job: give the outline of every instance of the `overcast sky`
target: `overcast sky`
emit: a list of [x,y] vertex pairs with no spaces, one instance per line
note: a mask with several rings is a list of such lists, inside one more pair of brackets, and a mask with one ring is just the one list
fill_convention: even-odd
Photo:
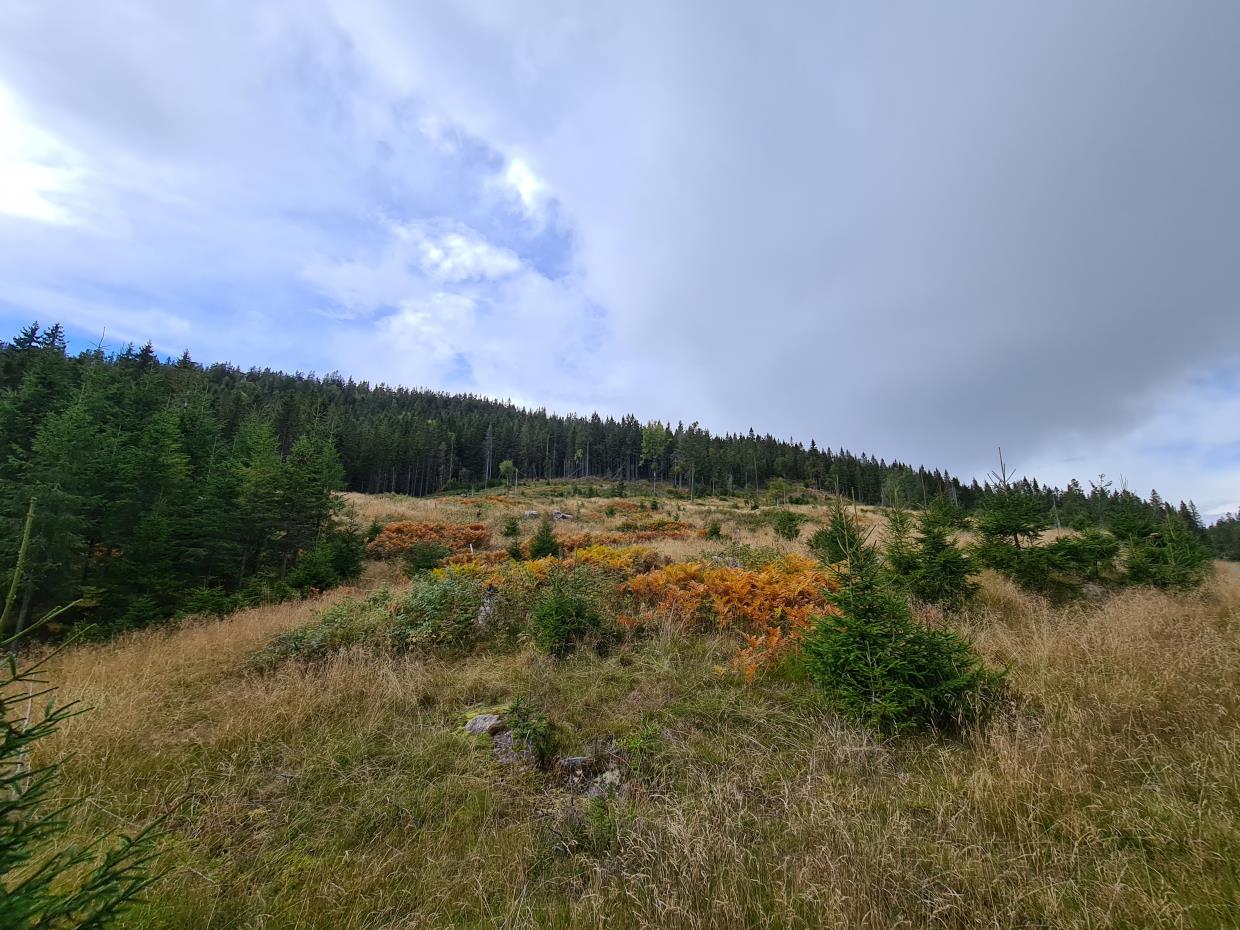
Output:
[[397,383],[480,393],[559,410],[699,421],[716,432],[749,428],[983,476],[1000,443],[1020,470],[1057,483],[1098,474],[1218,514],[1240,503],[1240,2],[705,3],[369,2],[358,0],[168,2],[6,0],[0,22],[0,322],[7,337],[31,319],[65,321],[77,345],[152,341],[161,352]]

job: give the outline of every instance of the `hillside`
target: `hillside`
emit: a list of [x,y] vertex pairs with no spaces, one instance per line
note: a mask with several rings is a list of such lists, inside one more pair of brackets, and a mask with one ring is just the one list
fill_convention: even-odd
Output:
[[[163,878],[121,925],[134,928],[700,927],[1222,927],[1240,904],[1240,574],[1225,564],[1200,591],[1176,594],[1139,586],[1057,607],[988,571],[971,606],[957,611],[921,610],[919,621],[969,636],[987,665],[1007,668],[1010,696],[988,726],[887,740],[837,714],[794,662],[776,663],[749,677],[734,670],[741,628],[695,623],[661,606],[602,650],[581,648],[555,659],[533,641],[526,616],[514,636],[461,647],[393,649],[383,619],[429,582],[406,580],[395,562],[371,560],[359,582],[321,595],[74,646],[54,660],[53,682],[94,709],[67,723],[39,758],[64,760],[63,798],[85,800],[72,814],[72,836],[86,838],[167,815]],[[828,499],[786,507],[809,521],[793,543],[775,536],[766,507],[756,513],[729,501],[665,501],[658,513],[631,497],[566,497],[565,488],[534,485],[485,497],[347,496],[357,523],[479,525],[495,540],[448,575],[491,570],[512,519],[525,541],[538,523],[526,511],[562,511],[555,536],[607,538],[589,557],[601,565],[638,545],[654,565],[709,562],[713,554],[775,548],[770,565],[811,565],[805,541],[831,518]],[[555,758],[586,757],[590,762],[539,766],[495,752],[493,738],[465,731],[472,715],[498,712],[510,723],[518,699],[556,733]],[[885,515],[868,509],[859,518],[880,536]],[[722,540],[703,538],[715,522]]]
[[[47,611],[72,603],[62,622],[120,630],[158,623],[179,615],[253,605],[350,580],[359,569],[359,540],[341,523],[332,504],[334,491],[433,493],[494,491],[519,480],[571,481],[581,495],[615,481],[667,489],[691,500],[710,495],[751,507],[767,496],[795,504],[831,491],[863,505],[946,502],[974,514],[990,504],[1001,490],[996,482],[963,481],[942,471],[757,434],[715,435],[697,425],[551,414],[475,397],[260,370],[244,372],[223,364],[202,366],[188,357],[160,361],[150,346],[69,355],[62,327],[32,324],[0,348],[0,564],[8,581],[33,500],[32,538],[10,629],[22,628]],[[1178,513],[1196,533],[1205,533],[1192,502],[1175,505],[1151,491],[1148,501],[1101,478],[1086,491],[1077,481],[1060,490],[1027,477],[1011,476],[1011,487],[1028,500],[1046,526],[1117,529]],[[1235,556],[1229,522],[1208,537],[1218,556]]]

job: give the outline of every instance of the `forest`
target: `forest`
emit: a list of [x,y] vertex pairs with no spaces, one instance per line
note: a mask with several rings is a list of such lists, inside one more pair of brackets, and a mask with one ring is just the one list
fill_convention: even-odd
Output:
[[[341,517],[337,490],[425,495],[446,491],[463,492],[530,480],[570,480],[573,494],[592,495],[592,481],[649,482],[655,491],[694,499],[706,495],[755,499],[761,493],[794,504],[803,488],[833,491],[862,505],[901,502],[917,507],[941,499],[967,513],[977,510],[997,488],[928,468],[754,433],[714,435],[697,424],[642,422],[636,417],[558,415],[481,397],[352,381],[335,374],[322,376],[199,364],[188,355],[161,360],[151,345],[69,354],[63,327],[32,323],[0,348],[0,565],[15,566],[27,515],[32,517],[22,580],[8,624],[17,627],[50,607],[74,604],[72,613],[114,628],[137,626],[182,612],[223,611],[347,581],[360,571],[362,536]],[[1024,477],[1011,484],[1051,526],[1084,528],[1177,512],[1223,558],[1239,557],[1235,516],[1206,530],[1192,502],[1172,506],[1154,491],[1145,499],[1100,477],[1059,490]]]

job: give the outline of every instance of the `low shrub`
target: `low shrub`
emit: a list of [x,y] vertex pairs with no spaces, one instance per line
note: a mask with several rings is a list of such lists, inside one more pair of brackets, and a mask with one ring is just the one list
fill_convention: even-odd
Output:
[[1125,579],[1132,584],[1146,584],[1165,589],[1188,590],[1200,585],[1211,569],[1211,554],[1181,516],[1172,513],[1166,517],[1152,534],[1130,542],[1125,557]]
[[427,649],[467,649],[476,644],[483,631],[478,622],[482,603],[483,583],[480,578],[464,572],[447,571],[426,576],[414,583],[407,594],[394,605],[394,642],[397,647],[404,650]]
[[954,543],[951,537],[952,521],[944,512],[934,507],[922,512],[917,518],[917,537],[910,537],[914,520],[908,511],[896,505],[889,512],[884,557],[888,569],[907,594],[920,601],[946,607],[962,607],[978,589],[972,578],[978,571],[968,554]]
[[683,532],[683,527],[674,517],[656,516],[647,516],[645,517],[631,517],[623,520],[616,526],[619,531],[629,533],[658,533],[665,532],[676,533]]
[[484,547],[490,542],[490,530],[484,525],[479,523],[460,525],[435,522],[402,521],[385,525],[381,533],[367,545],[367,553],[373,557],[382,558],[402,555],[407,549],[420,542],[434,542],[447,546],[454,551],[465,551],[472,547]]
[[356,579],[361,574],[364,560],[363,538],[361,533],[349,526],[334,527],[323,534],[312,548],[303,552],[285,580],[289,587],[302,594],[315,590],[322,591]]
[[779,538],[789,541],[795,540],[800,534],[802,526],[807,520],[806,516],[793,511],[785,510],[775,510],[768,513],[773,530]]
[[218,588],[199,587],[188,591],[181,600],[178,612],[179,616],[199,616],[224,617],[238,609],[240,601],[236,596]]
[[452,550],[441,543],[429,541],[418,541],[411,545],[403,554],[403,563],[407,575],[413,577],[440,566],[447,557],[452,554]]
[[710,563],[755,570],[779,562],[785,558],[786,553],[778,548],[766,546],[757,546],[736,542],[729,542],[711,555],[709,559]]
[[760,567],[751,568],[698,562],[675,563],[630,579],[620,589],[640,607],[654,610],[659,617],[674,619],[690,627],[709,626],[733,630],[741,637],[741,645],[731,665],[747,678],[782,661],[787,653],[796,649],[813,616],[827,608],[826,592],[838,584],[832,574],[807,557],[784,553]]
[[952,631],[922,627],[912,619],[906,601],[875,560],[854,560],[838,591],[826,595],[833,611],[817,617],[804,639],[807,673],[837,710],[856,721],[888,735],[923,729],[953,731],[981,718],[998,694],[1004,676],[986,668],[968,641]]
[[559,556],[561,551],[559,543],[556,538],[550,516],[543,516],[538,529],[529,542],[528,550],[530,559],[538,559],[550,556]]
[[513,736],[514,748],[525,751],[539,768],[548,768],[555,758],[559,741],[557,732],[547,715],[519,696],[510,706],[504,716]]
[[530,615],[530,631],[535,644],[544,651],[561,659],[580,646],[591,644],[600,645],[605,639],[608,631],[600,612],[590,599],[572,590],[559,579],[534,602]]
[[505,537],[510,538],[514,538],[520,535],[519,519],[515,516],[508,516],[505,521],[501,533]]
[[827,565],[846,562],[866,549],[866,535],[853,514],[849,513],[841,499],[836,498],[830,508],[827,526],[814,533],[808,543],[811,550]]
[[356,646],[364,646],[385,649],[393,645],[393,622],[390,607],[391,593],[385,588],[365,598],[344,600],[328,608],[313,622],[297,629],[278,634],[270,643],[251,658],[251,666],[261,669],[268,669],[288,660],[312,661],[324,658],[339,650]]

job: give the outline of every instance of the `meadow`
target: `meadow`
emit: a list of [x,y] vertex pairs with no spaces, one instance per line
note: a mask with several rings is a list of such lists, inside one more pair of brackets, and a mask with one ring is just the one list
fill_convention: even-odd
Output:
[[[776,928],[1219,928],[1238,924],[1240,886],[1240,570],[1222,562],[1203,589],[1182,595],[1135,587],[1057,607],[988,572],[972,605],[958,612],[923,610],[918,619],[965,633],[990,665],[1008,669],[1009,699],[987,725],[952,736],[931,733],[884,740],[837,717],[792,662],[744,676],[733,669],[738,631],[695,627],[674,615],[648,615],[640,634],[555,659],[519,636],[506,644],[441,654],[348,644],[316,659],[255,666],[254,656],[333,609],[374,596],[397,597],[411,583],[393,561],[370,561],[358,584],[217,619],[195,618],[68,649],[52,661],[61,700],[81,699],[92,711],[70,720],[39,754],[63,762],[62,800],[75,800],[70,840],[133,829],[164,816],[163,877],[120,925],[135,928],[344,928],[350,930],[457,927]],[[664,563],[697,560],[722,545],[704,534],[713,522],[730,542],[810,558],[804,541],[827,516],[826,496],[785,506],[808,520],[796,542],[779,539],[760,512],[734,500],[661,500],[658,525],[641,497],[580,497],[558,483],[476,496],[345,495],[358,526],[405,521],[485,525],[499,552],[512,517],[524,539],[535,531],[527,510],[565,512],[556,534],[592,534],[615,548],[632,538]],[[590,796],[554,772],[498,760],[487,738],[463,730],[472,714],[510,706],[516,698],[546,714],[567,756],[605,745],[623,774],[616,790]],[[860,507],[857,516],[881,538],[883,511]]]

